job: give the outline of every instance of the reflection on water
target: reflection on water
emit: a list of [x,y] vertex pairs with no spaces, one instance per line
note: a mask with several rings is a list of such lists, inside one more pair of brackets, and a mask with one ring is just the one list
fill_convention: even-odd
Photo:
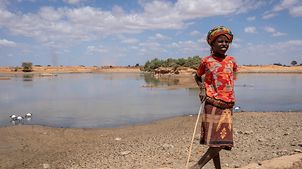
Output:
[[[157,86],[162,87],[176,85],[180,84],[180,79],[167,78],[163,80],[154,77],[149,74],[137,73],[80,73],[78,74],[60,74],[52,78],[38,77],[12,77],[11,80],[0,81],[0,125],[4,126],[11,125],[9,116],[13,113],[19,115],[29,112],[33,113],[33,118],[29,121],[24,120],[24,124],[38,124],[59,127],[113,127],[137,123],[144,123],[159,119],[182,115],[195,114],[199,111],[198,89],[187,89],[183,88],[174,90],[167,90],[163,88],[145,87],[143,86]],[[302,101],[300,98],[302,94],[301,86],[302,78],[302,74],[239,74],[235,86],[237,102],[235,106],[240,106],[242,110],[251,111],[302,111]]]
[[23,77],[23,81],[33,81],[33,76],[35,75],[31,74],[24,74]]
[[147,85],[147,86],[152,87],[164,87],[171,86],[179,84],[179,79],[175,78],[171,78],[168,76],[161,76],[163,77],[154,76],[154,75],[149,73],[145,73],[144,75],[144,79]]

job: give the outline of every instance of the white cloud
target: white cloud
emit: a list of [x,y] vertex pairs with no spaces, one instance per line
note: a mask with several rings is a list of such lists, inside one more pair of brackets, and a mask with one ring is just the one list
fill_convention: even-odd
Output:
[[259,64],[260,59],[262,64],[270,64],[283,62],[284,63],[290,63],[291,60],[296,57],[296,54],[302,53],[302,40],[290,40],[288,41],[280,42],[276,43],[264,44],[251,44],[245,47],[243,47],[236,51],[235,55],[238,59],[237,60],[243,63],[255,64]]
[[134,38],[126,38],[124,39],[120,42],[127,44],[136,44],[140,41],[138,39]]
[[250,26],[252,27],[245,27],[244,30],[246,33],[256,33],[256,27]]
[[156,42],[143,42],[138,45],[140,46],[147,49],[156,50],[160,48],[161,46],[161,44]]
[[195,41],[188,40],[186,41],[179,41],[171,43],[168,47],[173,49],[177,53],[189,56],[199,55],[201,51],[209,51],[209,48],[205,41],[199,41],[201,40]]
[[228,15],[234,13],[241,13],[258,7],[263,3],[252,0],[253,1],[233,0],[228,1],[222,0],[211,1],[199,0],[190,0],[192,1],[184,0],[179,0],[175,5],[175,7],[176,11],[180,12],[182,17],[187,18],[204,17],[222,15]]
[[119,5],[114,5],[112,9],[112,12],[113,16],[122,17],[124,14],[125,16],[125,13],[122,7],[118,6]]
[[289,13],[293,16],[302,16],[302,4],[301,6],[297,6],[290,9]]
[[298,1],[300,0],[282,0],[281,3],[280,3],[275,6],[274,7],[272,11],[277,12],[281,11],[285,9],[288,9],[293,7],[300,2]]
[[97,53],[105,53],[109,51],[101,45],[99,46],[87,46],[87,49],[88,53],[94,53],[92,54]]
[[267,13],[263,15],[262,18],[263,19],[268,19],[272,18],[276,16],[276,13]]
[[[118,33],[138,33],[147,30],[178,29],[184,28],[192,19],[223,15],[230,15],[248,11],[258,7],[260,3],[255,0],[250,1],[240,0],[219,0],[211,2],[204,0],[179,0],[174,3],[167,1],[156,1],[140,1],[143,11],[139,12],[131,11],[131,13],[124,11],[122,7],[114,6],[111,11],[101,9],[88,6],[83,6],[70,8],[66,7],[59,8],[45,7],[40,8],[36,13],[24,13],[20,12],[16,13],[4,8],[4,10],[0,10],[0,28],[6,29],[15,35],[29,37],[33,38],[44,44],[52,46],[60,46],[68,44],[71,45],[80,41],[86,41]],[[65,0],[66,3],[75,4],[83,2],[83,0]],[[0,5],[5,7],[7,1],[2,1]]]
[[16,43],[15,42],[4,39],[0,39],[0,46],[9,47],[15,47],[16,45]]
[[247,18],[248,21],[252,21],[256,20],[256,16],[252,16]]
[[302,16],[302,1],[300,0],[282,0],[281,2],[276,5],[269,11],[265,12],[262,18],[264,19],[268,19],[273,17],[277,15],[277,13],[282,11],[284,10],[288,10],[290,15],[295,16]]
[[64,0],[65,3],[72,4],[72,5],[81,3],[82,2],[87,1],[85,0]]
[[195,30],[189,33],[191,34],[189,35],[194,36],[201,36],[201,33],[199,31]]
[[8,0],[1,0],[0,3],[0,9],[5,9],[8,3]]
[[288,34],[280,32],[276,32],[271,35],[275,37],[278,36],[283,36]]
[[302,47],[302,40],[289,40],[289,41],[282,43],[278,43],[278,45],[284,49],[292,49],[290,48],[297,49],[301,49]]
[[[104,9],[85,5],[82,1],[68,1],[76,6],[53,7],[45,6],[29,12],[10,10],[10,5],[2,5],[4,8],[0,10],[0,30],[4,30],[15,37],[26,37],[26,39],[32,39],[43,46],[38,48],[50,49],[49,48],[59,51],[74,46],[86,48],[86,52],[81,49],[82,53],[77,53],[71,50],[72,55],[85,55],[101,57],[111,57],[108,51],[118,51],[113,47],[105,44],[107,39],[118,40],[116,45],[120,47],[125,44],[127,52],[131,55],[136,56],[141,54],[138,50],[143,51],[142,57],[151,56],[172,56],[176,55],[190,56],[200,54],[201,51],[209,52],[209,47],[202,38],[203,43],[192,41],[181,41],[175,42],[180,48],[173,48],[167,55],[166,50],[172,49],[166,44],[170,41],[164,41],[165,43],[157,43],[163,40],[172,40],[160,30],[170,30],[183,31],[188,25],[198,19],[203,18],[217,16],[226,16],[233,15],[259,7],[257,1],[235,0],[228,0],[224,1],[220,0],[211,2],[198,0],[160,1],[154,1],[141,1],[142,9],[134,9],[128,11],[120,6],[113,6],[111,10],[104,10]],[[143,38],[133,35],[149,30],[156,32],[162,32],[146,38],[143,44],[141,41],[135,38]],[[194,31],[190,33],[193,36],[199,36],[200,32]],[[95,45],[94,41],[100,42],[104,41],[103,46]],[[119,35],[124,35],[124,38],[118,39],[114,39]],[[29,48],[30,52],[34,53],[34,49]],[[137,53],[132,53],[135,49]],[[52,0],[53,3],[58,0]],[[1,0],[0,5],[3,4]],[[82,5],[75,5],[79,3]]]
[[150,36],[149,39],[152,40],[166,40],[170,39],[170,37],[163,35],[159,33],[157,33],[153,36]]
[[265,31],[272,34],[272,36],[276,37],[277,36],[282,36],[286,35],[286,33],[278,32],[275,28],[268,26],[264,28]]
[[161,34],[159,33],[158,33],[155,35],[156,39],[165,40],[165,39],[169,39],[169,37]]
[[144,57],[149,56],[153,56],[157,57],[165,55],[163,53],[167,52],[166,47],[166,46],[162,44],[155,41],[145,41],[147,42],[142,42],[138,44],[138,48],[141,56],[142,55]]

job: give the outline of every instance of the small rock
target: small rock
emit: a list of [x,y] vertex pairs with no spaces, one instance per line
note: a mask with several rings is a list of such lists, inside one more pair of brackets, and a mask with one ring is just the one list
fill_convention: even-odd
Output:
[[239,134],[243,134],[243,132],[241,131],[236,132]]
[[285,150],[279,150],[275,153],[277,153],[277,155],[284,155],[289,151]]
[[47,169],[50,168],[50,164],[44,163],[43,165],[43,169]]
[[235,164],[234,167],[235,168],[240,168],[240,165],[239,164]]
[[253,134],[253,131],[251,130],[249,131],[245,131],[244,134],[248,135]]
[[127,155],[131,153],[131,151],[124,151],[119,154],[123,155]]
[[302,150],[300,149],[294,149],[294,152],[302,153]]
[[265,142],[267,140],[263,138],[260,138],[256,140],[259,142]]
[[120,141],[121,139],[122,138],[118,137],[114,139],[117,141]]
[[258,165],[261,166],[262,164],[261,160],[260,162],[259,160]]
[[171,144],[165,144],[161,146],[165,149],[173,148],[175,147]]
[[297,145],[301,147],[302,147],[302,143],[298,143]]

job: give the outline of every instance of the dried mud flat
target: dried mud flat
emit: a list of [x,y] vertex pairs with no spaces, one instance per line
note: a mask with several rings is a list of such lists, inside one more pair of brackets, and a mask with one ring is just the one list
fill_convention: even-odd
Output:
[[[0,169],[43,169],[45,168],[90,169],[156,169],[161,168],[184,169],[188,153],[188,149],[191,139],[196,116],[185,116],[162,120],[147,124],[108,129],[80,129],[54,128],[42,126],[28,125],[10,126],[0,128]],[[249,112],[235,113],[234,118],[234,128],[235,146],[232,151],[221,151],[222,166],[225,168],[258,168],[262,169],[266,168],[301,169],[302,159],[302,112],[267,112],[263,113]],[[196,162],[198,158],[206,149],[206,146],[198,145],[199,131],[195,138],[190,165]],[[212,168],[212,161],[205,168]]]

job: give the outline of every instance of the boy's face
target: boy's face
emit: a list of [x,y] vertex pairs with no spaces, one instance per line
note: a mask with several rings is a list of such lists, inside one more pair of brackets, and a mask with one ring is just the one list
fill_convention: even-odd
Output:
[[230,41],[229,40],[226,36],[222,35],[221,35],[219,36],[218,36],[212,45],[212,49],[214,53],[222,55],[224,55],[226,52],[228,50]]

